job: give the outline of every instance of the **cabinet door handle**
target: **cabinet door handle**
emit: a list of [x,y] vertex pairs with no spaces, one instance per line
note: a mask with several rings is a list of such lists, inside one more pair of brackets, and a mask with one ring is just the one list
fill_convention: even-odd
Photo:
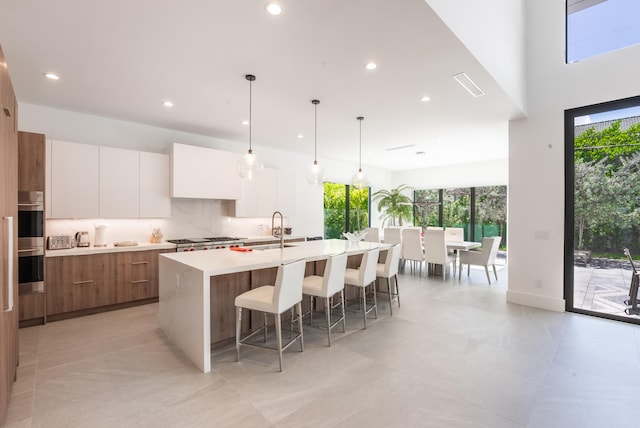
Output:
[[131,265],[139,265],[148,264],[148,261],[141,261],[137,262],[132,262]]
[[142,280],[131,281],[131,284],[138,284],[150,282],[149,281],[148,279],[144,279]]
[[83,281],[79,281],[71,283],[74,285],[80,285],[85,284],[92,283],[95,281],[91,280],[87,280]]
[[13,308],[13,271],[14,267],[13,264],[14,260],[13,251],[13,242],[14,238],[13,227],[13,219],[12,215],[7,217],[3,217],[4,220],[7,220],[8,231],[7,236],[7,250],[8,260],[7,283],[7,289],[8,303],[4,309],[4,312],[12,312]]
[[37,203],[19,203],[16,205],[20,206],[31,207],[37,207],[43,204]]

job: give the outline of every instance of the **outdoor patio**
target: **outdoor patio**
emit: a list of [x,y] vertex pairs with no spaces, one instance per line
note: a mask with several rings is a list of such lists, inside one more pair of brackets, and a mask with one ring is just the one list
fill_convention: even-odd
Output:
[[[594,258],[586,266],[582,264],[574,264],[574,303],[575,307],[614,315],[627,316],[624,311],[628,306],[623,302],[629,299],[629,289],[632,273],[632,268],[627,260],[614,260]],[[639,318],[636,314],[628,317]]]

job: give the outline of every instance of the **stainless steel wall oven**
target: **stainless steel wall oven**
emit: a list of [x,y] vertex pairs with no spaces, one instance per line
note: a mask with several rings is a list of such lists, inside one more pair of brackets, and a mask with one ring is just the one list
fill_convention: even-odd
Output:
[[27,192],[21,190],[18,194],[18,233],[19,291],[20,295],[44,292],[44,201],[43,192],[37,191]]

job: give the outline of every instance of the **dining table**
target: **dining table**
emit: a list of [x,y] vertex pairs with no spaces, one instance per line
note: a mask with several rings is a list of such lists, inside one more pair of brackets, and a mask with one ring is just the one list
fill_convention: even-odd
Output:
[[466,241],[446,241],[445,244],[448,250],[453,250],[457,251],[474,249],[479,247],[482,245],[480,242]]

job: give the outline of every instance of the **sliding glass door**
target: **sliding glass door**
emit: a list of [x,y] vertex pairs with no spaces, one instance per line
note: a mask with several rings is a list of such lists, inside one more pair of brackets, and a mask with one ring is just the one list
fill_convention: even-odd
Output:
[[370,225],[370,188],[360,189],[356,189],[351,186],[343,184],[326,182],[324,185],[324,222],[325,238],[330,239],[334,238],[343,239],[342,232],[353,232],[362,230]]
[[625,253],[625,247],[633,258],[640,260],[640,96],[629,99],[570,110],[565,113],[566,211],[565,230],[565,295],[567,310],[594,315],[640,323],[640,310],[634,300],[636,292],[632,292],[633,267]]

